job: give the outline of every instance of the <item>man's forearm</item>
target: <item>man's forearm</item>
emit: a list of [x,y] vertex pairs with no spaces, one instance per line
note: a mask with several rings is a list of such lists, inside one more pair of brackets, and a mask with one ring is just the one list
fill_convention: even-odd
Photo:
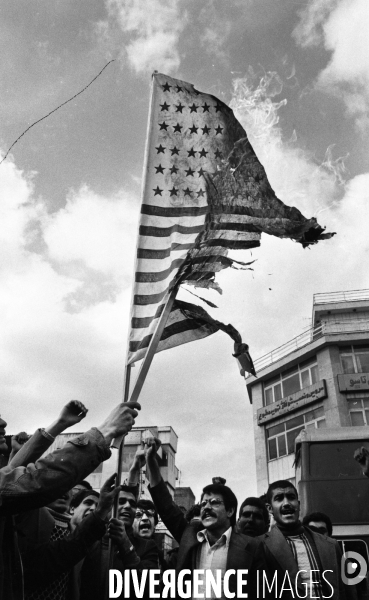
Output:
[[156,459],[157,458],[150,458],[152,459],[147,459],[147,474],[150,484],[151,487],[154,487],[159,484],[162,478],[161,475],[160,468]]

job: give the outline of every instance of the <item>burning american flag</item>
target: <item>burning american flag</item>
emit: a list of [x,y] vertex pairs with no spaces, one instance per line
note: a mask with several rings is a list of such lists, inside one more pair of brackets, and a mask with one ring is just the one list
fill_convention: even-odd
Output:
[[[247,249],[259,246],[262,232],[281,237],[291,238],[305,246],[329,237],[314,219],[306,219],[297,208],[285,206],[275,195],[268,181],[265,171],[248,140],[247,135],[229,107],[212,95],[198,92],[193,85],[158,73],[154,73],[152,98],[147,143],[132,311],[128,363],[132,363],[143,357],[172,289],[182,283],[221,290],[215,281],[215,272],[238,263],[227,256],[229,249]],[[177,330],[174,346],[215,332],[208,325],[204,330],[204,335],[192,337],[190,324],[187,336],[180,337]],[[169,333],[164,331],[162,341],[166,334],[166,348],[171,347]],[[174,315],[170,315],[167,326],[172,325]],[[164,349],[162,342],[157,351]]]

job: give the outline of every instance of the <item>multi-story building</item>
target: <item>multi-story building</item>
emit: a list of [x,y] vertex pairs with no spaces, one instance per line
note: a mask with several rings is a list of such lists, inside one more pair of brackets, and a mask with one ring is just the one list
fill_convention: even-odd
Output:
[[[172,496],[174,496],[174,492],[176,487],[176,482],[179,478],[179,471],[175,464],[175,457],[177,450],[178,437],[171,426],[150,426],[148,427],[133,427],[131,431],[127,434],[124,440],[123,458],[122,465],[122,483],[126,480],[136,452],[147,436],[151,436],[159,438],[161,442],[161,446],[158,453],[161,474]],[[117,471],[117,451],[112,451],[112,457],[99,465],[86,479],[91,484],[93,488],[99,491],[102,485],[107,478]],[[48,449],[47,454],[64,446],[68,440],[80,434],[77,433],[63,433],[56,438],[52,445]],[[147,480],[145,467],[141,470],[140,491],[140,497],[151,499],[151,497],[147,490],[149,481]]]
[[369,426],[369,290],[314,294],[313,302],[312,328],[255,361],[257,376],[248,376],[246,383],[250,401],[253,406],[254,433],[256,452],[256,465],[258,494],[265,493],[269,483],[278,479],[288,479],[295,483],[294,446],[297,435],[303,430],[365,426]]

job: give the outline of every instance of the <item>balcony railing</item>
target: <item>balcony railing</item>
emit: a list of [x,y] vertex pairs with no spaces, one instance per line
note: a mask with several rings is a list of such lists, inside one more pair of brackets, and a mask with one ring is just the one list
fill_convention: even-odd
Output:
[[369,300],[369,290],[351,290],[349,291],[344,291],[325,293],[320,293],[314,294],[313,299],[313,305],[320,304],[346,302]]
[[354,321],[345,320],[341,319],[339,322],[324,322],[315,328],[311,328],[291,340],[259,358],[254,361],[255,370],[257,372],[274,363],[291,353],[306,346],[316,340],[325,335],[333,334],[363,332],[369,332],[369,321],[367,318],[359,319],[359,318]]

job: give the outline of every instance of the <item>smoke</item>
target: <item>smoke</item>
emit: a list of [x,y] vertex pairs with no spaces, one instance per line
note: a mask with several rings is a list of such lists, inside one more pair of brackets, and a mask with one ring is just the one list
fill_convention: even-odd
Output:
[[244,127],[253,146],[267,173],[270,182],[279,198],[287,204],[296,206],[303,212],[308,212],[307,216],[314,216],[326,207],[336,203],[343,195],[345,187],[345,174],[344,157],[333,158],[333,145],[328,146],[324,160],[320,164],[305,150],[298,147],[298,135],[295,131],[289,140],[285,140],[279,123],[281,112],[287,103],[287,99],[276,100],[283,92],[283,83],[281,77],[274,71],[265,72],[261,77],[251,67],[244,77],[235,79],[233,83],[233,95],[231,106],[236,116]]

